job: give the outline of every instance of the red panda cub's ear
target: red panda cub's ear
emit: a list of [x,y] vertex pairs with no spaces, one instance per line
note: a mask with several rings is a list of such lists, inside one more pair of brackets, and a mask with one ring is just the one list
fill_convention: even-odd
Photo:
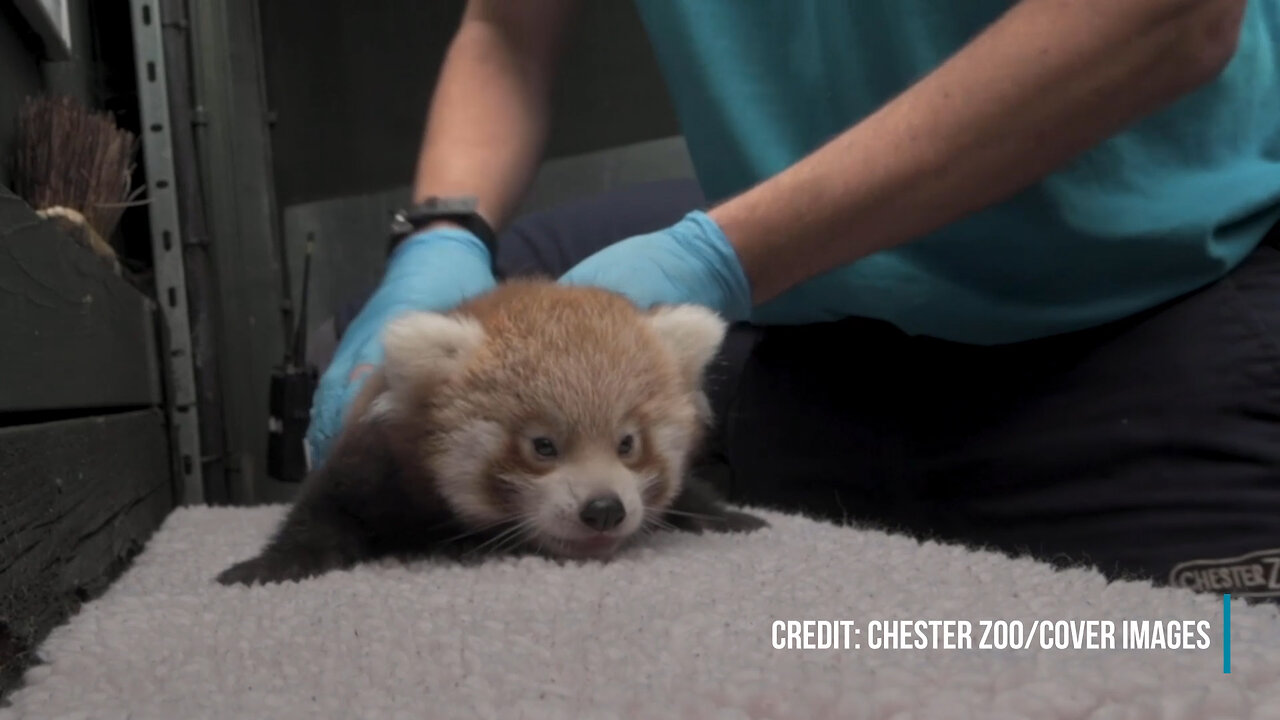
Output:
[[479,322],[469,317],[429,312],[410,312],[388,323],[382,337],[385,353],[384,373],[387,390],[395,396],[418,389],[424,390],[448,381],[461,371],[467,361],[485,340],[485,332]]
[[704,371],[718,351],[725,337],[728,325],[718,314],[701,306],[688,304],[655,307],[647,313],[647,319],[651,327],[674,358],[681,375],[691,388],[700,388]]

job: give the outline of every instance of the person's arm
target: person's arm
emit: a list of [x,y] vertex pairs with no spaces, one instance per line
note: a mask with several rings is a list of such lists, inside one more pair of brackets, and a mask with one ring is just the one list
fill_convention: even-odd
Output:
[[902,244],[1016,193],[1127,125],[1167,105],[1217,76],[1234,54],[1246,0],[1022,0],[955,55],[888,104],[785,171],[708,211],[736,252],[750,286],[751,302],[759,304],[810,278],[880,250]]
[[580,0],[538,0],[534,2],[511,2],[507,0],[470,0],[442,66],[429,112],[414,180],[413,199],[416,203],[430,196],[476,196],[479,212],[495,229],[505,224],[527,190],[541,157],[549,126],[551,86],[566,32]]
[[[552,79],[571,13],[579,0],[537,0],[533,2],[502,0],[470,0],[440,72],[425,129],[412,192],[415,204],[431,196],[475,196],[479,212],[495,230],[504,225],[526,191],[539,161],[547,133]],[[325,464],[332,442],[342,427],[346,410],[360,391],[369,373],[384,357],[381,335],[387,322],[406,310],[444,311],[495,286],[492,253],[472,232],[440,220],[401,240],[388,258],[381,282],[345,331],[315,393],[306,442],[312,468]]]

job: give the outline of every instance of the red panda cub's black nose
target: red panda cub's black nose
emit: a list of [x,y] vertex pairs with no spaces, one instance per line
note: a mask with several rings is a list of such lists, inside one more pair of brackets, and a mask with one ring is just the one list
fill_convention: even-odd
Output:
[[625,519],[626,513],[625,508],[620,498],[614,492],[589,499],[581,506],[579,516],[581,521],[590,528],[602,532],[610,530],[616,527]]

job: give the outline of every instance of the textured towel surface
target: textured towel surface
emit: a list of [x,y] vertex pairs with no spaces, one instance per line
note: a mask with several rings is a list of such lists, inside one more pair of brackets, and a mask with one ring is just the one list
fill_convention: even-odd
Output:
[[[282,508],[185,509],[174,512],[128,573],[107,593],[50,636],[40,651],[47,664],[34,668],[1,718],[112,718],[190,720],[201,718],[702,718],[1280,718],[1280,617],[1274,607],[1232,605],[1231,675],[1222,674],[1222,598],[1129,583],[1111,584],[1089,571],[1060,571],[1038,564],[768,513],[773,528],[748,536],[659,534],[610,563],[560,564],[536,558],[508,559],[465,568],[427,561],[380,564],[285,586],[225,588],[211,582],[217,571],[255,552],[270,532]],[[1209,621],[1210,648],[1189,650],[868,650],[868,622],[878,619],[962,619],[974,621],[973,643],[981,641],[980,620],[1148,619]],[[862,650],[774,650],[772,621],[808,618],[857,621]]]

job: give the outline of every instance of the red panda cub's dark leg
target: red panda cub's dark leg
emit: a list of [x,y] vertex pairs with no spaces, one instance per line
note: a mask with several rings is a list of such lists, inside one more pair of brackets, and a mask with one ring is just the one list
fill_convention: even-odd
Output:
[[697,478],[691,477],[686,479],[680,492],[666,511],[663,518],[665,522],[676,529],[697,533],[704,531],[717,532],[750,532],[770,525],[764,519],[728,508],[710,486]]
[[330,571],[350,567],[370,556],[370,544],[358,519],[348,514],[329,495],[317,494],[299,500],[290,510],[285,520],[266,547],[255,557],[238,563],[219,574],[217,578],[221,584],[238,584],[272,583],[304,579]]
[[[343,432],[328,462],[309,476],[282,523],[260,554],[224,570],[216,579],[223,584],[270,583],[305,579],[389,554],[418,551],[430,546],[432,540],[449,531],[450,518],[437,503],[410,496],[406,489],[403,466],[395,460],[390,431],[376,420],[356,423]],[[423,547],[411,547],[406,538],[421,543]]]

